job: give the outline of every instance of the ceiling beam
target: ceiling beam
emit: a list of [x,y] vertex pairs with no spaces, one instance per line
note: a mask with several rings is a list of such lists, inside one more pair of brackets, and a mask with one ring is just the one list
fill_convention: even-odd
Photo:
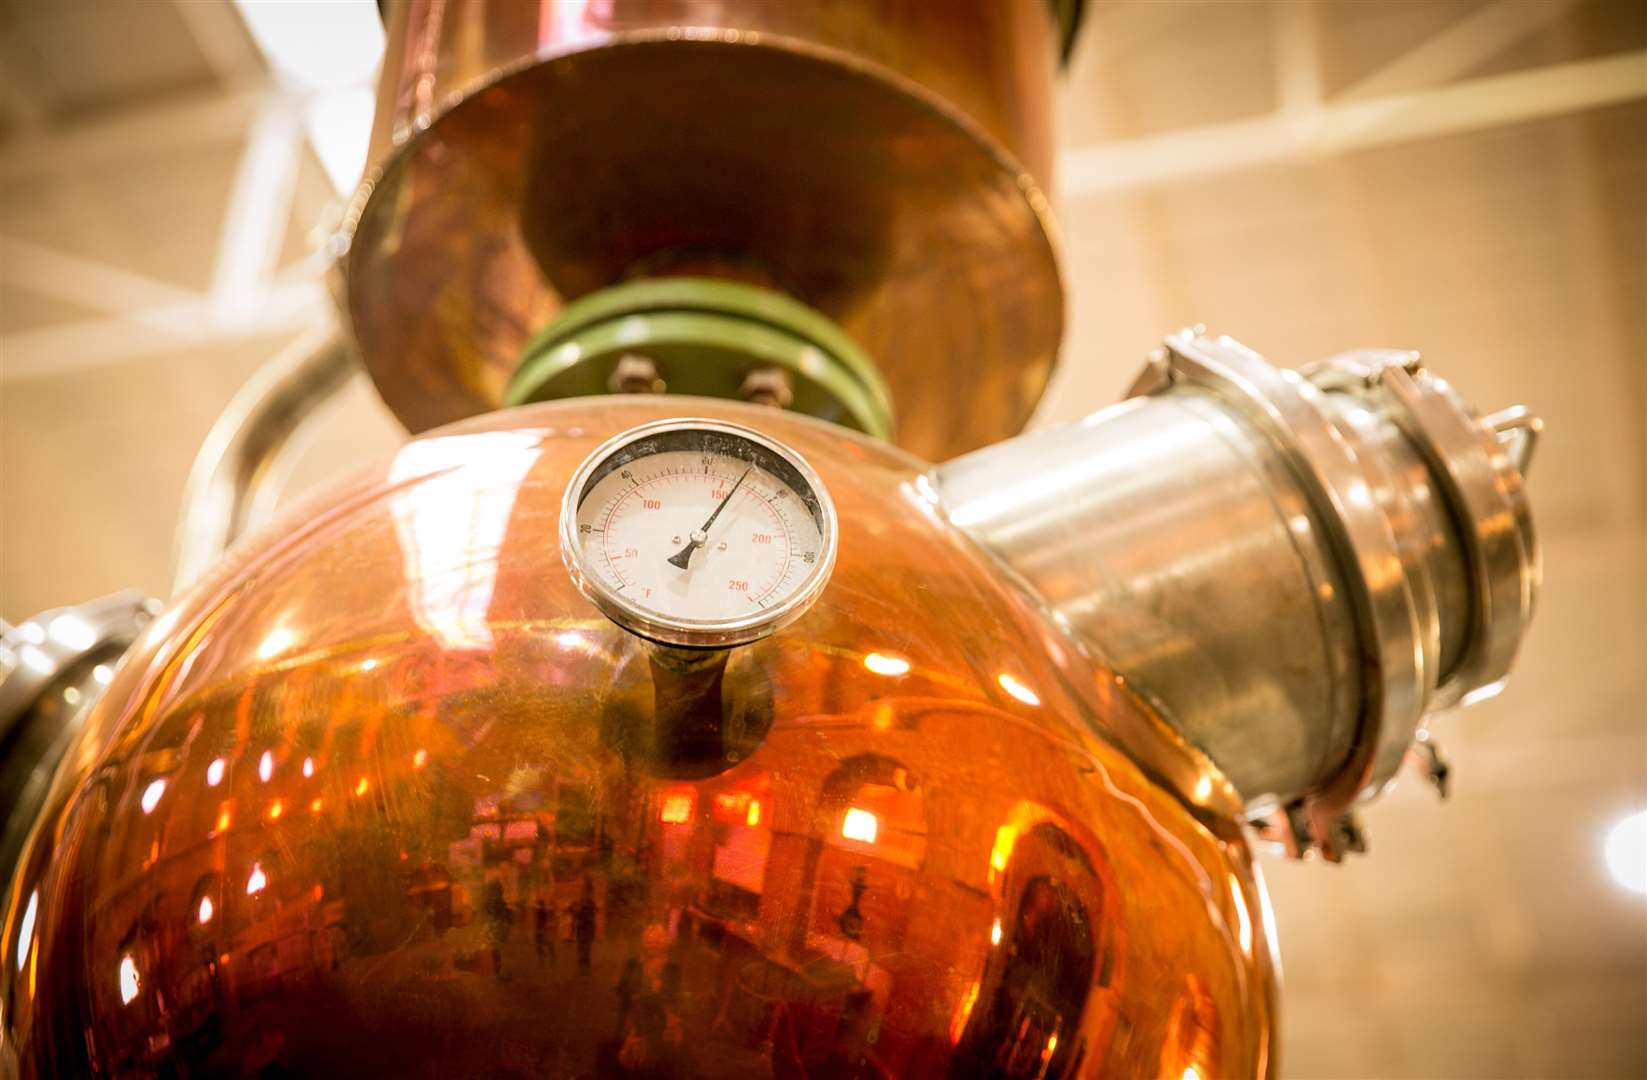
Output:
[[1359,101],[1337,101],[1312,110],[1167,133],[1077,149],[1060,158],[1060,186],[1066,197],[1074,198],[1151,186],[1156,184],[1522,122],[1647,98],[1647,50],[1461,82],[1448,86]]
[[141,359],[172,352],[248,339],[297,332],[329,316],[329,295],[317,280],[272,288],[257,307],[227,314],[207,297],[114,318],[88,320],[0,336],[0,383],[43,376],[56,376],[72,370]]
[[1498,0],[1470,14],[1338,94],[1340,100],[1373,97],[1447,83],[1463,77],[1545,25],[1567,15],[1580,0]]
[[11,236],[0,236],[0,283],[18,290],[113,314],[138,316],[146,311],[190,303],[201,298],[190,291],[99,261],[83,258]]
[[0,147],[0,184],[10,184],[24,179],[59,176],[70,171],[108,167],[134,157],[168,153],[191,147],[231,145],[241,141],[267,94],[253,91],[227,95],[216,92],[158,103],[122,112],[114,118],[19,137]]

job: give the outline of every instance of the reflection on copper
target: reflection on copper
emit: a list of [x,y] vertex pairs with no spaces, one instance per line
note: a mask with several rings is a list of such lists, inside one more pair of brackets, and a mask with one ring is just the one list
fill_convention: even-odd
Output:
[[138,970],[133,956],[128,953],[120,960],[118,968],[118,981],[122,1004],[128,1004],[137,997],[141,987],[141,982]]
[[981,977],[970,982],[967,990],[960,1000],[950,1025],[950,1043],[958,1044],[977,1001],[981,986]]
[[220,833],[229,829],[231,825],[231,814],[227,806],[221,808],[216,821],[216,831]]
[[857,807],[850,807],[842,820],[841,834],[844,838],[871,844],[875,843],[878,833],[878,818],[872,813]]
[[758,825],[761,818],[761,803],[757,800],[751,800],[748,809],[746,817],[746,824],[751,827]]
[[1232,872],[1228,877],[1228,883],[1237,918],[1239,944],[1243,954],[1250,957],[1252,952],[1253,936],[1253,929],[1250,915],[1242,887],[1238,878]]
[[312,813],[319,813],[322,809],[323,803],[320,798],[316,798],[310,802],[310,809]]
[[219,757],[210,762],[206,771],[206,779],[208,786],[215,787],[222,781],[226,768],[226,764],[223,758]]
[[272,751],[265,750],[259,759],[258,774],[261,781],[267,783],[272,777],[274,765]]
[[427,765],[428,759],[428,753],[426,749],[420,748],[414,752],[413,759],[412,757],[413,768],[419,770],[423,769]]
[[1000,918],[996,917],[992,923],[990,934],[990,938],[992,946],[999,946],[1002,939],[1002,927]]
[[20,925],[17,938],[17,969],[21,971],[29,955],[32,945],[39,898],[38,890],[33,890],[30,894]]
[[254,863],[246,884],[246,894],[250,896],[260,894],[267,885],[267,877],[261,863]]
[[151,814],[158,805],[166,789],[166,782],[164,778],[153,780],[145,789],[140,799],[142,811],[145,815]]
[[312,757],[304,757],[301,768],[302,774],[305,778],[311,778],[314,773],[314,763]]
[[197,919],[200,925],[207,925],[214,918],[215,910],[211,897],[203,895],[198,906]]
[[692,789],[680,789],[665,793],[659,805],[658,820],[664,824],[678,825],[688,823],[692,816],[695,794]]
[[[389,469],[389,483],[402,485],[389,501],[410,590],[407,600],[418,624],[448,649],[483,649],[493,642],[487,618],[497,571],[497,558],[519,485],[541,453],[537,437],[531,433],[503,431],[462,438],[431,438],[410,443],[397,453]],[[484,490],[476,491],[473,476],[484,476]],[[420,476],[421,483],[402,483]]]
[[281,816],[283,812],[283,802],[277,799],[272,802],[267,812],[270,820],[278,820]]
[[364,796],[368,791],[370,786],[368,778],[363,775],[359,779],[354,789],[355,796]]
[[296,636],[293,631],[285,627],[276,627],[263,640],[257,650],[258,658],[266,660],[271,659],[286,651],[296,640]]
[[998,676],[997,681],[1002,688],[1013,697],[1027,705],[1034,706],[1041,706],[1041,699],[1037,694],[1014,676],[1006,672],[1002,672]]
[[895,656],[874,652],[865,655],[863,662],[864,666],[873,673],[890,677],[901,676],[908,673],[911,666],[908,660]]

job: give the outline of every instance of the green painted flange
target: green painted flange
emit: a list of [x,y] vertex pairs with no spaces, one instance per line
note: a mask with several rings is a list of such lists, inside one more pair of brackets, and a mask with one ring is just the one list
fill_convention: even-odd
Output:
[[719,279],[675,277],[642,280],[606,288],[573,302],[527,344],[506,391],[505,405],[607,393],[619,359],[634,354],[652,361],[669,392],[738,399],[752,370],[777,368],[785,372],[794,398],[787,407],[886,439],[892,435],[891,397],[873,362],[836,324],[814,309],[769,289]]

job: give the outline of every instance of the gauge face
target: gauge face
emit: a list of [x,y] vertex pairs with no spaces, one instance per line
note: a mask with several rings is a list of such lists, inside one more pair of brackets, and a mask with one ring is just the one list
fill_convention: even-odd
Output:
[[631,429],[600,447],[574,475],[563,506],[562,545],[567,564],[579,586],[610,618],[639,635],[668,644],[710,648],[743,644],[769,634],[802,614],[822,589],[833,565],[837,532],[833,507],[817,476],[796,452],[750,429],[718,420],[668,420]]

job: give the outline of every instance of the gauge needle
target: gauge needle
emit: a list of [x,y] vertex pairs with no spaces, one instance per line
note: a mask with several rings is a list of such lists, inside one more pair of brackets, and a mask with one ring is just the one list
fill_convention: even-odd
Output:
[[730,502],[738,489],[751,470],[751,465],[744,472],[727,495],[714,510],[701,528],[691,533],[688,543],[682,550],[666,561],[684,570],[688,568],[688,564],[693,552],[707,542],[708,532],[720,514]]

